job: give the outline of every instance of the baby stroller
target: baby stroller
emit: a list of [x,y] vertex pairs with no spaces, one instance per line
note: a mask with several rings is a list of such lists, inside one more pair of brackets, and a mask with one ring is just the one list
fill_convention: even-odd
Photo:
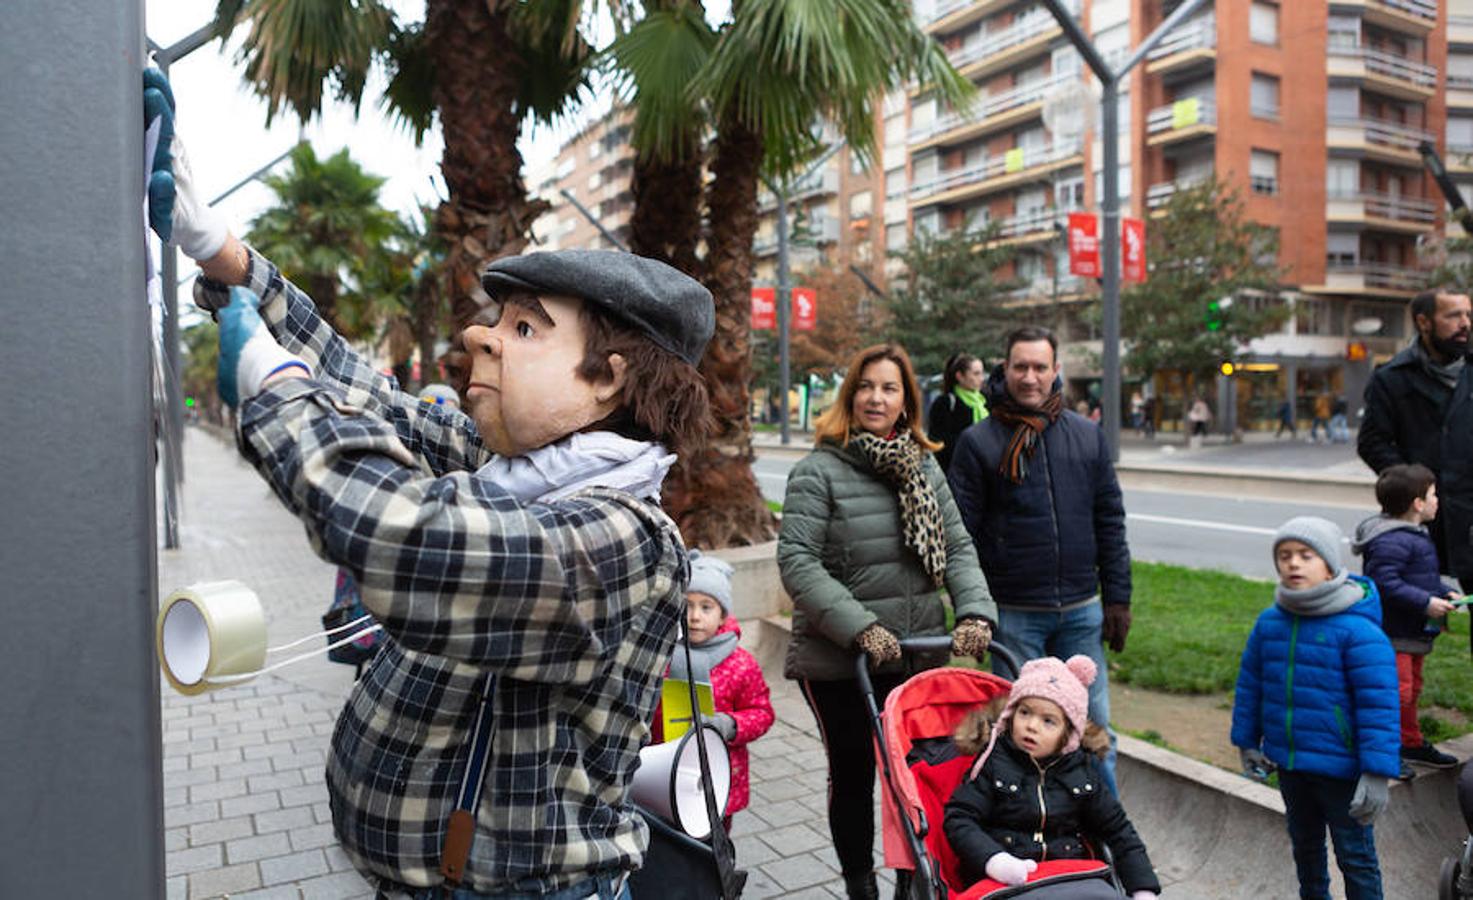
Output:
[[1444,859],[1439,878],[1439,900],[1473,900],[1473,761],[1463,766],[1457,782],[1458,802],[1469,833],[1465,837],[1458,856]]
[[[1109,878],[1118,892],[1107,850],[1102,859],[1043,861],[1024,886],[1010,887],[988,879],[961,890],[958,865],[941,828],[945,804],[976,759],[959,752],[951,738],[957,726],[970,711],[1011,690],[1009,681],[991,673],[956,667],[935,668],[915,675],[890,694],[882,715],[876,703],[865,654],[860,655],[855,669],[868,708],[885,785],[882,794],[885,865],[912,872],[908,900],[990,900],[1022,896],[1040,887],[1089,878]],[[950,636],[901,639],[904,651],[932,651],[950,648]],[[1021,670],[1016,654],[994,641],[989,649],[1014,675]]]

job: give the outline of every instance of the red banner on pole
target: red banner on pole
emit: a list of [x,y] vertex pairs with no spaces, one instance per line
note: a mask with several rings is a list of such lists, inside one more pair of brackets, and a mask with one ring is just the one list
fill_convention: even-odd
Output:
[[815,330],[817,317],[817,301],[816,292],[813,288],[794,287],[792,291],[792,326],[795,330],[804,331]]
[[1145,221],[1141,219],[1125,217],[1121,222],[1121,270],[1123,282],[1144,283],[1147,277]]
[[772,330],[776,328],[776,309],[775,288],[769,287],[754,287],[752,291],[751,308],[751,330]]
[[1098,228],[1098,219],[1094,214],[1071,211],[1068,215],[1068,242],[1069,270],[1071,274],[1083,277],[1098,278],[1102,273],[1099,251]]

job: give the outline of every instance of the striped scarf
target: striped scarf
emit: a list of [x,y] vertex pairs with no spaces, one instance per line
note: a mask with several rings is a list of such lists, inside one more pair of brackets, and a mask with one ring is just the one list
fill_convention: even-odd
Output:
[[1060,416],[1063,408],[1062,393],[1057,389],[1050,393],[1040,408],[1024,408],[1005,392],[999,392],[992,405],[991,414],[997,421],[1014,429],[999,465],[999,473],[1015,484],[1020,484],[1025,480],[1028,470],[1028,460],[1035,452],[1039,438],[1044,430]]

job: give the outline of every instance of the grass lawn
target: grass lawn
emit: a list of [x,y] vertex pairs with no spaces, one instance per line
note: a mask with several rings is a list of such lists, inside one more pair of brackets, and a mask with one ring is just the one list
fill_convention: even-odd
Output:
[[[1178,693],[1207,694],[1233,691],[1241,653],[1258,613],[1272,602],[1273,583],[1224,573],[1137,561],[1134,565],[1133,620],[1125,654],[1110,654],[1112,678],[1141,688]],[[1453,634],[1443,636],[1425,663],[1422,708],[1437,707],[1473,716],[1473,663],[1468,654],[1468,615],[1453,614]],[[1432,724],[1432,739],[1469,730],[1465,722],[1446,722],[1439,718]]]

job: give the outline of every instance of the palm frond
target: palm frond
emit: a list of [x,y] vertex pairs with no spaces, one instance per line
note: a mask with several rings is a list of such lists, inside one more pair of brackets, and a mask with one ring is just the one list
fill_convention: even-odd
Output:
[[620,97],[637,110],[630,139],[637,152],[665,161],[678,161],[693,149],[690,135],[699,134],[702,120],[701,97],[692,89],[709,60],[717,40],[697,4],[682,3],[670,8],[652,12],[612,43],[600,57],[600,64],[614,71]]
[[389,38],[384,55],[389,78],[381,104],[395,119],[398,123],[413,134],[416,146],[422,145],[424,136],[433,123],[436,109],[434,101],[435,69],[425,38],[422,23],[408,28],[395,28]]

